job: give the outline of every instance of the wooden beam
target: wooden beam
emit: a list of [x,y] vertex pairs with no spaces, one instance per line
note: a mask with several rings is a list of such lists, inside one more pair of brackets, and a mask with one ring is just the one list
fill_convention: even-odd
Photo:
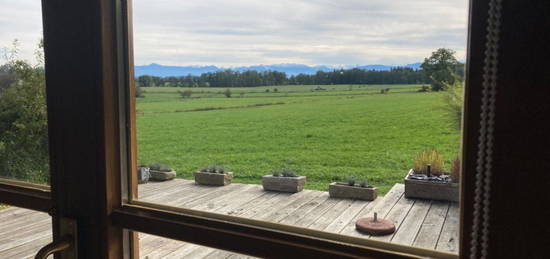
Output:
[[121,206],[121,171],[127,158],[121,156],[119,124],[124,117],[119,115],[119,88],[124,67],[120,55],[124,48],[120,45],[122,2],[116,0],[78,1],[42,0],[44,30],[45,62],[50,152],[52,197],[56,212],[54,216],[54,240],[60,240],[60,230],[63,226],[62,218],[70,218],[76,220],[78,228],[78,250],[79,258],[122,258],[124,254],[124,236],[122,228],[112,226],[109,217],[114,208]]
[[0,182],[0,203],[3,203],[19,207],[50,213],[52,209],[52,205],[50,188],[46,186],[37,185],[16,181],[2,179]]
[[[251,224],[244,223],[252,220],[237,218],[238,223],[227,220],[227,216],[217,219],[210,217],[185,214],[186,209],[170,209],[177,212],[173,212],[136,205],[126,205],[121,209],[115,211],[112,216],[114,224],[126,228],[150,234],[216,248],[256,256],[270,258],[287,258],[291,257],[310,258],[350,258],[363,257],[386,258],[414,258],[418,257],[457,258],[454,254],[433,251],[394,244],[373,241],[306,229],[302,229],[303,233],[278,229],[274,228],[275,223],[263,222],[264,226],[258,226],[258,222]],[[339,236],[333,240],[313,236],[326,235]],[[356,243],[350,242],[350,239],[355,239]],[[202,216],[209,213],[201,212]]]

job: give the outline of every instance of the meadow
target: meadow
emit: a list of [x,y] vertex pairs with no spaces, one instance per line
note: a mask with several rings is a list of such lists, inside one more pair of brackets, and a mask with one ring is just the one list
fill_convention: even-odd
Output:
[[[415,154],[426,149],[436,149],[444,155],[448,166],[453,158],[459,153],[460,135],[449,123],[442,110],[443,102],[440,92],[416,92],[422,85],[333,85],[309,86],[279,86],[244,88],[231,88],[232,98],[224,97],[225,88],[190,88],[154,87],[144,88],[144,96],[138,99],[137,111],[138,157],[139,164],[148,164],[158,162],[168,164],[176,170],[179,178],[192,179],[195,171],[207,165],[220,165],[235,173],[234,182],[261,184],[261,177],[275,169],[286,168],[292,169],[307,177],[306,189],[326,190],[330,182],[344,180],[352,174],[357,179],[365,178],[371,185],[378,186],[383,194],[396,183],[402,183],[405,175],[412,166]],[[178,91],[193,90],[191,98],[182,98]],[[390,88],[389,94],[381,94],[380,89]]]

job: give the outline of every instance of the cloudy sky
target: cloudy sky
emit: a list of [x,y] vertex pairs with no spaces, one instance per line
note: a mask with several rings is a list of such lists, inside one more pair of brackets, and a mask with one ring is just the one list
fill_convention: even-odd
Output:
[[[271,1],[259,0],[134,0],[134,26],[135,64],[140,65],[155,63],[170,65],[215,65],[227,67],[246,65],[292,63],[338,66],[376,64],[405,64],[421,61],[435,49],[441,47],[455,49],[458,59],[464,59],[466,45],[467,23],[467,0],[275,0]],[[9,46],[12,39],[16,38],[21,41],[21,55],[27,59],[32,59],[33,49],[41,35],[40,0],[0,0],[0,47]]]

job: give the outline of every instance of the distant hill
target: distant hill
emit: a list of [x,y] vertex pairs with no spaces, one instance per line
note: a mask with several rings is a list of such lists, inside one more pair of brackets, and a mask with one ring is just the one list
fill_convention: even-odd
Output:
[[[135,76],[148,75],[163,77],[170,76],[183,76],[191,74],[192,75],[198,76],[204,73],[213,72],[229,69],[242,72],[245,71],[256,71],[260,72],[265,71],[273,71],[284,72],[288,75],[309,74],[309,75],[314,74],[318,71],[323,71],[327,72],[340,68],[325,66],[311,66],[300,64],[286,64],[264,65],[245,66],[241,67],[226,68],[214,66],[166,66],[153,63],[149,65],[139,66],[135,66]],[[398,66],[386,65],[364,65],[366,66],[345,67],[346,69],[353,68],[358,68],[366,70],[386,71]],[[401,66],[399,67],[407,67],[415,69],[420,69],[421,63],[414,63]]]

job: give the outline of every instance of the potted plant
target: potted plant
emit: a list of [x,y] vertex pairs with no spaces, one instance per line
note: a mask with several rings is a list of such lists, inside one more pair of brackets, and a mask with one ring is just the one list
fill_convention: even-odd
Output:
[[176,176],[176,171],[175,171],[167,165],[160,163],[156,163],[149,166],[150,174],[150,178],[151,180],[160,181],[173,180]]
[[291,170],[287,169],[281,170],[276,170],[271,173],[273,174],[263,176],[262,183],[264,190],[269,191],[289,192],[294,193],[299,192],[303,190],[305,184],[306,178],[305,176],[300,176],[295,172]]
[[146,183],[149,181],[151,174],[150,176],[150,171],[149,167],[142,165],[140,166],[138,166],[137,171],[138,183],[141,184]]
[[457,202],[459,199],[459,192],[458,185],[460,170],[460,161],[457,157],[453,162],[453,165],[450,173],[445,171],[444,162],[443,158],[437,151],[433,150],[431,151],[426,151],[416,156],[414,168],[410,170],[405,178],[405,197],[410,198],[420,198],[437,200],[452,201]]
[[354,176],[349,176],[346,182],[334,182],[329,185],[329,193],[330,197],[337,198],[345,198],[365,200],[371,201],[376,199],[378,194],[378,190],[377,188],[367,184],[366,179],[361,179],[357,185]]
[[216,166],[207,166],[199,171],[194,173],[195,181],[198,184],[205,185],[222,186],[230,184],[233,178],[233,173],[228,171],[224,168]]

